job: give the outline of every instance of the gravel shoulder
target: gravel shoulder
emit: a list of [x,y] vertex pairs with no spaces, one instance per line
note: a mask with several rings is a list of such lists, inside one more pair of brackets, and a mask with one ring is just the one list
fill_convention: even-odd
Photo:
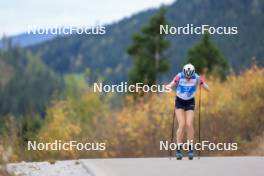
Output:
[[81,176],[159,176],[163,175],[170,176],[180,175],[189,176],[202,176],[206,175],[223,176],[232,176],[236,175],[243,176],[263,176],[264,174],[263,168],[264,164],[264,157],[203,157],[199,159],[195,158],[194,160],[190,161],[185,158],[183,160],[179,161],[175,159],[161,158],[135,158],[113,159],[84,159],[76,160],[58,161],[53,164],[46,162],[19,163],[7,164],[7,171],[11,174],[17,176],[74,176],[72,175]]

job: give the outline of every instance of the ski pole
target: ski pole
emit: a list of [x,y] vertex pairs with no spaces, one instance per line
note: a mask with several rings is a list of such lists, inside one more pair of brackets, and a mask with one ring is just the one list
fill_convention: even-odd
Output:
[[[201,83],[199,86],[199,103],[198,107],[199,105],[198,110],[198,130],[199,128],[198,133],[198,140],[200,145],[201,141]],[[200,149],[198,152],[198,159],[200,159],[201,151]]]
[[[172,124],[171,137],[171,143],[173,143],[174,139],[174,133],[175,129],[174,131],[175,121],[175,107],[176,103],[175,105],[176,101],[174,104],[173,113]],[[170,151],[169,155],[171,160],[172,155],[172,151],[170,148],[169,152]]]

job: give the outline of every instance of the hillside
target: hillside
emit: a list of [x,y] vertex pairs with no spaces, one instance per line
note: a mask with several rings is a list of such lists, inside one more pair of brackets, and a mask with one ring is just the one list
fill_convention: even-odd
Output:
[[[50,40],[56,37],[56,35],[50,34],[34,34],[22,33],[17,35],[8,37],[8,39],[10,39],[12,43],[12,46],[28,47],[34,45],[39,44],[48,40]],[[3,39],[1,39],[0,42],[0,48],[4,47],[3,46]]]
[[[138,31],[157,10],[153,9],[136,14],[117,23],[107,26],[107,34],[102,36],[82,35],[75,35],[57,38],[29,48],[35,53],[38,53],[43,60],[56,71],[62,73],[77,72],[81,72],[88,68],[92,70],[92,77],[103,76],[110,82],[118,82],[122,80],[126,80],[129,67],[132,61],[126,53],[126,48],[131,44],[131,37],[133,33]],[[260,0],[245,0],[238,2],[234,0],[201,0],[189,1],[180,0],[167,7],[167,17],[170,24],[174,26],[186,26],[187,23],[197,25],[208,24],[212,26],[237,26],[239,33],[236,35],[214,35],[213,38],[225,55],[234,70],[239,71],[247,67],[251,64],[251,58],[255,57],[259,65],[264,65],[263,46],[264,31],[262,29],[264,26],[264,2]],[[171,47],[168,52],[172,67],[168,75],[171,77],[181,66],[185,62],[187,50],[195,44],[199,40],[201,36],[197,35],[175,35],[173,36],[168,36],[171,43]]]

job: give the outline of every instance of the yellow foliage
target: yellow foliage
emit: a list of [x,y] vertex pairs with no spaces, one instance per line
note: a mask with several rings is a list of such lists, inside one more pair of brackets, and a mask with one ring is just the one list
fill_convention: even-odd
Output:
[[[52,106],[48,108],[47,114],[43,128],[39,131],[38,140],[43,142],[47,141],[49,142],[57,139],[62,140],[70,140],[72,139],[82,141],[88,138],[90,142],[101,141],[106,141],[107,150],[101,152],[73,151],[65,151],[54,153],[45,153],[39,156],[45,158],[56,157],[54,158],[95,157],[123,157],[168,156],[168,152],[159,150],[159,141],[170,141],[175,93],[153,94],[146,96],[136,100],[130,95],[126,95],[123,106],[118,109],[110,109],[108,101],[103,101],[99,95],[85,90],[79,99],[68,99],[64,101],[55,101]],[[258,136],[261,136],[264,130],[264,68],[253,67],[239,75],[231,75],[223,82],[212,78],[206,81],[211,89],[210,93],[202,92],[201,119],[201,134],[202,140],[208,140],[212,142],[238,142],[242,149],[232,154],[244,154],[242,150],[244,144],[248,143]],[[198,119],[198,105],[196,106],[195,123],[196,135],[198,131],[197,125]],[[196,94],[196,105],[198,104],[199,94]],[[206,151],[205,154],[211,154]],[[219,155],[225,154],[220,152]]]
[[[249,142],[257,136],[262,135],[264,128],[264,69],[258,68],[254,66],[240,75],[230,75],[225,82],[210,78],[207,82],[211,89],[210,94],[202,90],[201,121],[201,130],[202,140],[208,140],[214,142],[237,142],[242,146],[245,142]],[[130,96],[127,97],[126,103],[119,113],[118,111],[111,117],[113,122],[106,126],[112,130],[113,134],[108,134],[109,141],[116,139],[114,143],[111,143],[112,147],[111,156],[141,157],[146,156],[166,156],[169,154],[159,151],[159,141],[170,140],[174,99],[175,94],[154,94],[136,101]],[[197,125],[198,119],[198,106],[196,106],[195,123],[196,135],[198,131]],[[196,97],[196,105],[198,105],[199,95],[197,92]],[[242,153],[242,151],[238,151],[237,154]],[[209,154],[207,150],[205,153]]]
[[66,107],[70,105],[66,102],[63,101],[59,102],[55,102],[52,108],[48,110],[46,118],[46,123],[42,129],[40,133],[39,138],[41,141],[54,140],[58,139],[63,140],[69,140],[71,137],[80,133],[80,128],[78,122],[77,124],[71,116],[70,118],[71,113],[71,109],[72,108]]

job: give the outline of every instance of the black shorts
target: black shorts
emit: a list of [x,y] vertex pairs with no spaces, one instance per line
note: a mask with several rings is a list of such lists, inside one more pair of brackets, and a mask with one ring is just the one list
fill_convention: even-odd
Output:
[[184,111],[193,110],[195,109],[195,99],[193,98],[189,100],[184,100],[176,96],[175,102],[176,108],[177,109],[183,109]]

